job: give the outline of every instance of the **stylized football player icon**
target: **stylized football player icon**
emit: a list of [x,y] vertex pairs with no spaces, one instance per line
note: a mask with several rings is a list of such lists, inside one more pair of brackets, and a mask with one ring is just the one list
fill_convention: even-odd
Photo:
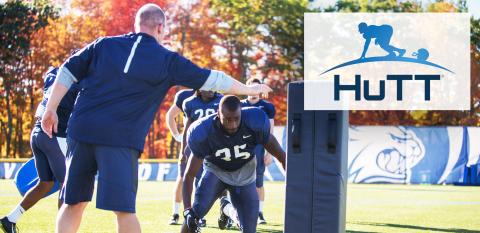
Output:
[[[360,59],[364,59],[369,47],[370,42],[373,37],[375,40],[375,44],[380,46],[384,50],[387,52],[389,57],[401,57],[405,54],[406,50],[398,48],[390,44],[390,42],[393,32],[393,28],[389,25],[379,25],[381,26],[373,25],[367,25],[364,21],[358,25],[358,29],[365,39],[365,42],[362,54]],[[398,55],[395,53],[397,51]]]

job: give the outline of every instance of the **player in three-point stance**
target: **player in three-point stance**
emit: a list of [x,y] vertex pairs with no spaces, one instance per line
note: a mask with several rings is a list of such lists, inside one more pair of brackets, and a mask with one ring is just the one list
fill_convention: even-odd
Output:
[[[255,233],[259,211],[259,201],[255,183],[256,177],[256,161],[254,151],[257,144],[261,144],[285,166],[285,154],[274,136],[270,134],[270,126],[269,119],[263,111],[257,108],[241,108],[241,101],[235,96],[229,95],[222,98],[217,114],[211,115],[198,120],[191,125],[187,132],[187,139],[193,155],[189,159],[186,172],[184,177],[183,196],[185,221],[181,232],[199,232],[198,220],[205,216],[215,201],[224,190],[229,190],[231,201],[226,198],[222,198],[221,202],[220,217],[218,221],[220,229],[224,229],[230,217],[239,223],[240,230],[245,233]],[[204,172],[196,190],[193,205],[190,201],[193,187],[193,181],[202,164],[204,165]]]

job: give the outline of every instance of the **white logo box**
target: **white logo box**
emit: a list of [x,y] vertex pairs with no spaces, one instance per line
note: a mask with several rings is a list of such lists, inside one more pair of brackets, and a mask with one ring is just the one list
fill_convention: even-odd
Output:
[[[470,110],[470,15],[466,13],[305,13],[305,71],[304,75],[305,83],[305,110]],[[390,25],[393,30],[389,45],[407,50],[403,56],[407,61],[384,61],[368,62],[351,65],[324,72],[340,64],[360,58],[366,40],[359,31],[359,25],[362,21],[368,25]],[[425,82],[420,80],[403,81],[403,101],[397,101],[397,81],[386,80],[387,74],[422,75],[440,75],[440,80],[434,80],[430,82],[430,101],[425,100]],[[334,100],[334,75],[339,75],[340,85],[355,84],[355,75],[361,75],[361,100],[355,100],[353,91],[341,91],[339,102]],[[380,101],[369,101],[364,99],[363,80],[370,80],[370,94],[379,94],[379,80],[385,80],[385,98]],[[388,52],[375,43],[376,39],[372,38],[367,51],[366,58],[387,56]],[[433,66],[410,61],[422,58],[415,56],[419,49],[424,49],[428,51],[427,62],[446,68],[447,70]]]

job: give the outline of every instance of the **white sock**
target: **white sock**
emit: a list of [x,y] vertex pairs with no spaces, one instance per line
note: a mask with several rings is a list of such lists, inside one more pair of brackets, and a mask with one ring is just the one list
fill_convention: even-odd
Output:
[[224,214],[225,214],[231,219],[235,222],[238,222],[238,215],[236,210],[233,206],[232,204],[227,204],[223,209]]
[[181,203],[179,202],[174,202],[173,209],[173,213],[175,214],[179,214],[179,211]]
[[17,222],[25,211],[21,206],[22,205],[19,205],[7,215],[7,217],[10,222],[17,223]]
[[263,212],[264,202],[265,201],[259,201],[259,212]]

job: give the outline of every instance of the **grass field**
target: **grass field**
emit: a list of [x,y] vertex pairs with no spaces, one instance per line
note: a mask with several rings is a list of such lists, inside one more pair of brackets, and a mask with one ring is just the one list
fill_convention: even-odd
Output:
[[[419,232],[480,232],[480,187],[433,186],[375,185],[360,185],[350,184],[348,188],[347,221],[347,232],[355,233],[366,232],[397,232],[402,233]],[[162,233],[179,232],[180,226],[170,226],[166,224],[171,212],[171,195],[173,188],[173,182],[140,182],[137,203],[137,209],[143,232],[158,232]],[[41,202],[26,213],[19,222],[20,232],[25,233],[53,232],[56,212],[55,197],[51,196]],[[283,227],[284,183],[266,183],[267,199],[265,206],[265,215],[268,225],[258,227],[258,232],[282,232]],[[95,209],[93,204],[86,210],[80,232],[115,232],[114,215],[108,212]],[[15,189],[11,180],[0,180],[0,215],[6,215],[20,200],[20,196]],[[236,231],[220,231],[216,226],[216,219],[218,215],[218,204],[216,204],[207,216],[208,227],[202,232],[238,232]]]

